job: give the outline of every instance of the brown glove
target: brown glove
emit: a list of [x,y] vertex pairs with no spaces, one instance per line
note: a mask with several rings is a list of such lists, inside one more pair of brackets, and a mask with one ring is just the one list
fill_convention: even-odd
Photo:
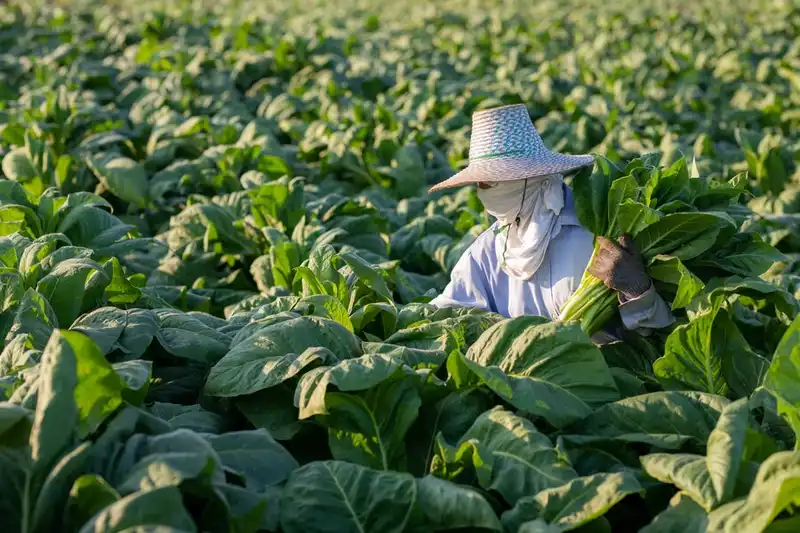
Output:
[[589,273],[601,280],[608,287],[619,292],[625,300],[631,300],[641,295],[651,287],[651,281],[645,269],[644,261],[631,236],[624,234],[616,243],[604,237],[597,236],[599,247],[598,252],[588,269]]

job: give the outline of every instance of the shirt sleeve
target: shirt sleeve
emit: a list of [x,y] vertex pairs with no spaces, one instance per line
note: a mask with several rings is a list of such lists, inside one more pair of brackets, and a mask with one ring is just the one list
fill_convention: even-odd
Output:
[[638,297],[631,299],[625,299],[620,293],[619,298],[619,311],[624,327],[629,330],[634,330],[643,335],[649,335],[653,330],[666,327],[674,323],[675,319],[667,303],[656,292],[655,287],[651,284],[650,288]]
[[472,255],[471,249],[467,249],[461,257],[451,272],[451,279],[442,293],[429,302],[433,305],[439,307],[473,307],[492,311],[491,298],[488,293],[486,280],[477,262]]

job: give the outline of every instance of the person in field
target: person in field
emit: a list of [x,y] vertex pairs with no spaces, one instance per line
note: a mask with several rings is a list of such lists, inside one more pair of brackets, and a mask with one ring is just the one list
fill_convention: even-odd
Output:
[[517,104],[476,112],[473,117],[468,167],[431,188],[429,192],[476,183],[478,197],[496,222],[476,239],[455,265],[448,286],[430,303],[439,307],[477,307],[509,317],[534,314],[557,320],[562,306],[578,287],[585,269],[618,293],[620,315],[624,328],[646,334],[671,324],[674,320],[668,305],[656,292],[632,239],[624,235],[618,243],[598,236],[600,247],[595,260],[589,265],[593,250],[593,234],[580,225],[575,212],[570,188],[563,181],[563,174],[594,163],[593,155],[565,155],[548,150],[536,130],[525,105]]

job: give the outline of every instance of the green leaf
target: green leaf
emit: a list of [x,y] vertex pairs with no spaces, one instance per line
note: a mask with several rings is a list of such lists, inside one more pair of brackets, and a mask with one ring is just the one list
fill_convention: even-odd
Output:
[[110,283],[104,288],[104,296],[108,302],[118,305],[135,303],[141,297],[141,291],[130,282],[125,276],[124,270],[118,259],[115,257],[110,260],[111,266]]
[[[778,399],[780,408],[789,413],[789,418],[800,421],[800,317],[797,317],[792,323],[783,336],[773,356],[764,380],[764,388],[768,390]],[[800,441],[800,423],[794,427]]]
[[606,160],[600,158],[596,161],[594,172],[583,171],[576,174],[573,180],[572,185],[576,213],[582,226],[596,235],[604,235],[608,234],[609,198],[609,191],[614,180],[619,176],[619,172],[613,164]]
[[316,461],[294,471],[284,491],[281,507],[281,529],[287,533],[316,533],[320,532],[359,533],[378,531],[386,533],[402,533],[410,523],[412,510],[417,500],[417,491],[414,478],[408,474],[378,471],[339,461]]
[[627,233],[632,235],[636,235],[649,226],[659,221],[664,216],[661,212],[646,205],[628,198],[623,201],[617,209],[617,224],[619,228],[619,233]]
[[788,292],[775,284],[756,278],[742,278],[738,276],[732,276],[724,279],[717,278],[708,283],[706,289],[706,298],[697,300],[692,304],[696,304],[699,310],[690,308],[692,312],[702,312],[704,306],[710,303],[712,307],[723,300],[738,296],[743,296],[758,302],[766,302],[774,306],[775,310],[790,320],[796,317],[800,308],[800,303]]
[[456,527],[465,529],[480,528],[498,532],[502,529],[488,502],[476,492],[445,481],[427,477],[417,481],[410,474],[378,471],[339,461],[315,461],[293,472],[285,490],[281,502],[281,530],[287,533],[320,533],[324,532],[361,533],[376,531],[391,533],[436,531]]
[[770,364],[768,360],[757,353],[753,350],[728,313],[720,313],[714,322],[712,332],[712,345],[716,356],[722,360],[722,374],[734,397],[748,397],[760,386]]
[[[713,344],[713,325],[720,311],[716,307],[696,317],[687,324],[678,327],[667,337],[664,355],[653,364],[656,376],[670,384],[670,388],[697,390],[711,394],[728,395],[729,387],[722,373],[722,359],[717,356],[716,348]],[[727,309],[720,312],[726,314]]]
[[5,402],[0,404],[0,446],[15,447],[19,446],[28,441],[32,421],[31,413],[25,408]]
[[345,252],[340,254],[341,259],[351,268],[357,277],[377,294],[388,301],[392,301],[391,293],[379,271],[355,253]]
[[779,452],[774,454],[761,465],[752,489],[746,498],[733,501],[714,510],[708,517],[709,522],[707,531],[717,533],[734,530],[746,533],[753,533],[762,531],[784,510],[800,504],[800,452]]
[[[26,498],[27,502],[36,499],[32,512],[32,531],[44,533],[55,530],[61,522],[63,510],[68,498],[70,488],[78,477],[86,471],[90,448],[90,443],[84,442],[62,456],[50,471],[42,472],[41,465],[35,464],[28,481]],[[40,476],[46,473],[43,483],[39,486]]]
[[744,451],[749,412],[746,399],[742,399],[726,406],[709,438],[706,457],[692,454],[672,454],[660,453],[647,455],[641,458],[642,466],[649,475],[665,483],[673,484],[688,495],[699,505],[708,512],[729,501],[733,498]]
[[522,499],[509,511],[502,515],[503,523],[509,531],[516,531],[527,522],[539,520],[556,527],[551,531],[569,531],[599,518],[628,495],[644,492],[634,475],[628,472],[622,473],[601,473],[590,476],[576,478],[561,486],[548,489]]
[[390,174],[394,180],[394,188],[399,198],[406,198],[420,194],[420,190],[425,184],[425,165],[419,149],[414,142],[402,147],[396,152]]
[[232,343],[230,351],[212,367],[204,390],[211,395],[228,397],[249,394],[277,385],[300,373],[306,367],[313,364],[346,359],[360,355],[360,342],[349,330],[334,321],[313,317],[286,317],[281,321],[267,324],[240,341]]
[[179,429],[171,432],[152,436],[142,435],[138,438],[129,440],[115,456],[114,461],[107,465],[104,477],[122,494],[126,494],[168,486],[177,486],[190,481],[197,481],[201,483],[224,483],[225,477],[219,457],[209,443],[197,433],[184,429]]
[[217,362],[228,351],[230,337],[205,324],[200,318],[202,314],[185,313],[174,310],[163,309],[155,311],[160,326],[155,335],[156,338],[166,351],[175,356],[211,364]]
[[88,166],[108,190],[120,199],[131,203],[141,208],[147,207],[148,199],[148,183],[146,171],[143,165],[123,156],[113,153],[105,153],[84,159]]
[[445,362],[446,358],[445,354],[441,351],[415,348],[411,348],[404,346],[399,346],[381,342],[362,342],[362,349],[365,354],[382,354],[401,361],[410,368],[415,369],[437,369]]
[[647,270],[649,275],[656,280],[671,284],[676,286],[676,294],[671,306],[673,310],[679,309],[687,306],[693,299],[697,295],[703,290],[704,286],[703,282],[685,266],[681,260],[675,257],[665,256],[655,256]]
[[92,273],[97,272],[98,279],[105,279],[106,275],[102,267],[94,261],[84,258],[66,259],[59,263],[45,276],[37,283],[36,290],[50,302],[58,319],[58,323],[64,325],[71,324],[80,314],[83,304],[83,298],[89,286]]
[[105,508],[120,499],[120,495],[100,476],[93,474],[86,474],[76,479],[71,489],[65,510],[67,526],[76,530]]
[[105,355],[113,350],[115,345],[125,329],[128,317],[126,311],[112,307],[101,307],[81,316],[73,323],[70,329],[74,331],[78,331],[88,336],[100,349]]
[[34,348],[41,349],[46,345],[54,328],[58,327],[59,321],[49,301],[41,294],[33,289],[28,289],[19,303],[7,337],[9,341],[20,335],[26,334],[30,336],[31,343]]
[[189,406],[159,402],[155,402],[149,406],[148,411],[154,415],[166,421],[174,429],[188,429],[200,433],[205,433],[214,434],[221,433],[225,427],[224,421],[220,415],[203,409],[200,405],[189,405]]
[[136,492],[121,499],[106,508],[95,516],[80,529],[79,533],[116,533],[124,531],[135,526],[166,526],[190,533],[197,531],[194,522],[184,507],[180,492],[176,487],[163,487],[145,492]]
[[21,183],[25,183],[36,178],[40,173],[34,164],[30,159],[28,149],[24,147],[19,147],[9,152],[3,157],[2,164],[2,171],[4,176],[11,180]]
[[384,470],[406,471],[406,442],[409,430],[417,417],[421,399],[412,381],[408,379],[391,379],[358,394],[329,392],[325,397],[326,416],[319,417],[321,423],[329,428],[329,446],[333,458]]
[[562,427],[588,415],[592,407],[617,400],[619,394],[610,371],[599,350],[577,324],[543,323],[540,317],[525,316],[503,321],[486,330],[462,358],[466,366],[497,394],[517,408],[544,418],[556,427]]
[[723,410],[729,402],[725,397],[689,391],[668,391],[651,393],[624,399],[600,407],[584,420],[564,430],[566,439],[579,444],[584,443],[611,441],[648,444],[662,449],[678,450],[687,445],[702,447],[715,426]]
[[[316,244],[309,254],[309,259],[303,264],[314,277],[309,279],[309,287],[303,286],[303,295],[314,294],[333,294],[343,301],[346,297],[346,288],[344,278],[334,266],[333,262],[338,255],[336,251],[331,245],[325,244]],[[333,289],[330,291],[324,287],[330,287]],[[313,292],[305,292],[309,290]]]
[[707,466],[715,493],[717,501],[724,503],[732,499],[740,466],[744,453],[746,432],[748,428],[748,421],[749,411],[746,397],[726,406],[721,415],[716,427],[709,436],[707,452]]
[[479,417],[453,448],[446,446],[440,449],[434,464],[434,471],[457,471],[467,465],[473,468],[482,487],[499,493],[512,506],[527,495],[538,493],[545,489],[560,486],[576,477],[576,473],[555,448],[549,439],[537,430],[531,422],[496,406]]
[[693,213],[675,213],[666,215],[645,228],[635,236],[636,243],[644,256],[650,258],[660,254],[673,255],[685,261],[697,256],[711,248],[714,244],[714,240],[707,241],[704,246],[693,246],[691,254],[686,251],[679,254],[675,252],[715,226],[733,225],[732,221],[711,213],[691,212]]
[[284,482],[295,469],[299,466],[296,460],[278,443],[264,429],[258,430],[229,432],[222,435],[208,437],[208,441],[219,457],[226,471],[239,477],[245,482],[246,488],[258,492],[262,492],[268,487],[274,486]]
[[159,327],[157,318],[154,312],[144,309],[131,309],[127,313],[126,325],[116,342],[114,348],[131,358],[137,358],[144,354],[151,343]]
[[630,232],[631,228],[620,220],[620,210],[622,205],[629,200],[633,202],[637,199],[639,186],[637,180],[632,176],[628,175],[614,180],[608,192],[608,232],[606,236],[615,240],[624,232]]
[[0,472],[3,476],[3,482],[0,486],[0,511],[3,517],[3,525],[11,531],[22,531],[23,524],[26,520],[24,503],[30,496],[26,492],[25,488],[28,481],[31,459],[24,447],[14,448],[3,446],[0,450]]
[[656,516],[650,524],[640,530],[640,533],[671,533],[677,531],[685,533],[705,533],[708,522],[708,515],[704,509],[685,493],[679,491],[670,502],[670,506]]
[[144,401],[148,391],[152,367],[152,362],[143,360],[131,360],[112,364],[114,370],[122,379],[126,386],[122,393],[123,398],[129,403],[133,405],[141,405]]
[[396,331],[397,317],[398,311],[394,304],[386,302],[373,302],[365,305],[354,311],[350,317],[355,332],[359,333],[371,323],[378,322],[378,317],[382,328],[383,338],[388,337]]
[[500,522],[489,503],[477,492],[467,487],[463,487],[432,476],[426,476],[416,481],[418,506],[421,516],[418,520],[419,524],[413,531],[426,532],[444,530],[452,530],[461,528],[486,530],[499,532],[503,530]]
[[295,393],[295,402],[300,410],[300,418],[307,418],[317,414],[324,414],[328,412],[326,406],[326,397],[329,385],[334,385],[339,391],[359,391],[368,389],[375,386],[391,377],[403,365],[401,360],[382,354],[367,354],[362,356],[341,360],[332,366],[324,366],[313,369],[301,377]]
[[423,400],[417,420],[410,431],[416,437],[408,441],[408,470],[417,476],[438,470],[436,455],[438,449],[436,441],[457,442],[481,414],[487,411],[492,405],[492,399],[489,393],[482,389],[465,389],[453,391],[440,398],[442,391],[437,388],[435,389],[436,395],[421,393]]
[[95,344],[82,333],[56,330],[45,348],[42,358],[36,411],[30,442],[32,458],[44,469],[51,464],[76,442],[77,436],[84,436],[96,429],[103,420],[121,405],[124,385],[121,379],[113,370]]
[[354,328],[346,308],[338,298],[325,294],[316,294],[318,295],[308,296],[300,300],[299,305],[306,304],[314,305],[315,315],[324,317],[336,321],[350,331],[354,331]]
[[298,409],[293,405],[294,393],[294,387],[290,387],[290,382],[285,382],[273,387],[250,395],[235,397],[234,402],[235,406],[254,427],[266,429],[275,439],[282,441],[290,440],[308,423],[298,420]]
[[743,276],[759,276],[765,272],[776,262],[786,262],[788,258],[766,242],[756,233],[739,233],[734,236],[729,243],[715,250],[708,256],[704,257],[695,263],[699,266],[711,267],[723,270],[731,274]]

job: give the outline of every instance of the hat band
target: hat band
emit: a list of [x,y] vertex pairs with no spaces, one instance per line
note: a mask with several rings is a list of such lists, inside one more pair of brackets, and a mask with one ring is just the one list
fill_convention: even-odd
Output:
[[500,153],[495,153],[472,157],[470,159],[471,161],[476,160],[480,160],[497,158],[513,156],[526,155],[530,155],[529,151],[521,150],[516,150]]

